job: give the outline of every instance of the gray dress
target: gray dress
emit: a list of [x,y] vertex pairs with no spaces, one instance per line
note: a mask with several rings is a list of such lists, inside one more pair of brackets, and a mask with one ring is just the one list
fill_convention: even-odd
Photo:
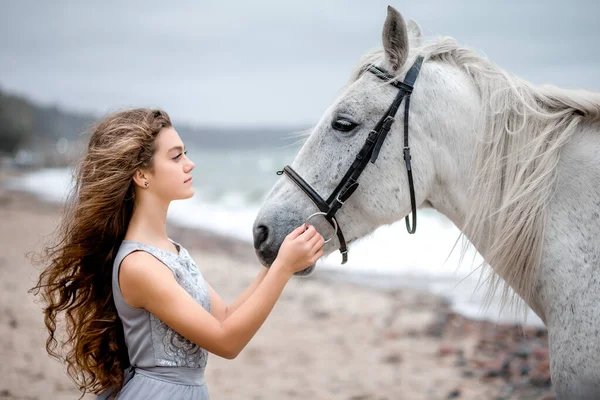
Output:
[[[119,317],[122,323],[131,367],[125,373],[125,385],[115,398],[122,400],[161,399],[208,400],[209,396],[204,380],[204,371],[206,366],[208,353],[170,328],[155,316],[144,309],[130,307],[124,300],[121,293],[118,280],[120,264],[125,257],[131,253],[139,250],[147,252],[163,263],[172,271],[177,282],[205,309],[210,313],[210,294],[206,282],[186,249],[177,243],[171,242],[178,248],[179,254],[134,241],[123,240],[114,262],[112,280],[113,297]],[[98,396],[98,400],[110,399],[112,391],[107,391]]]

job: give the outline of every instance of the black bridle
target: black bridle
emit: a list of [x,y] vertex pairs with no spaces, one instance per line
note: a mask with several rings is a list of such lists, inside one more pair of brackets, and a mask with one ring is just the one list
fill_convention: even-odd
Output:
[[359,152],[354,161],[336,188],[326,201],[313,188],[288,165],[281,171],[277,171],[278,175],[286,174],[314,203],[320,211],[310,216],[307,221],[316,215],[323,215],[334,228],[340,244],[340,251],[342,255],[342,264],[347,263],[347,244],[335,218],[335,214],[355,191],[359,187],[358,179],[370,161],[372,164],[376,161],[384,141],[395,119],[396,112],[405,98],[404,117],[404,147],[403,151],[408,177],[412,214],[412,227],[408,214],[405,218],[406,226],[408,233],[413,234],[416,230],[417,214],[411,163],[410,149],[408,139],[410,96],[423,61],[423,57],[418,57],[408,72],[403,82],[395,81],[393,76],[381,68],[371,65],[367,70],[400,90],[393,102],[368,136],[365,143]]

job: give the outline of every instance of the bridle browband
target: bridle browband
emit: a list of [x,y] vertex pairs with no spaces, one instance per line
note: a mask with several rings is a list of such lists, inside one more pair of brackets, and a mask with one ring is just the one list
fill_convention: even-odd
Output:
[[396,87],[399,91],[391,105],[368,135],[364,145],[358,153],[354,161],[340,182],[327,200],[323,200],[316,190],[288,165],[281,171],[277,171],[278,175],[286,174],[313,202],[320,211],[308,217],[306,222],[316,215],[323,215],[328,222],[333,226],[340,244],[340,251],[342,255],[342,264],[346,263],[348,258],[348,251],[345,239],[335,217],[337,212],[355,191],[359,187],[358,179],[370,161],[372,164],[376,161],[384,141],[395,119],[396,114],[403,100],[405,100],[404,109],[404,144],[403,153],[408,176],[412,215],[412,225],[408,215],[404,218],[408,233],[413,234],[416,230],[417,214],[408,134],[409,130],[409,117],[410,97],[424,58],[419,56],[409,70],[403,82],[395,81],[393,76],[383,69],[373,65],[368,66],[367,70],[379,78]]

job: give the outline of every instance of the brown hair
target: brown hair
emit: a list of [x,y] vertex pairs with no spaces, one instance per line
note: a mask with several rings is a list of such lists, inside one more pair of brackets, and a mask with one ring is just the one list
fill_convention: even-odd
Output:
[[[161,129],[171,126],[170,118],[163,110],[135,109],[108,115],[93,128],[87,150],[74,171],[74,186],[66,203],[63,218],[56,232],[55,241],[45,247],[36,260],[44,266],[37,284],[32,290],[36,296],[41,293],[44,304],[45,324],[50,334],[45,343],[49,354],[66,363],[68,374],[84,394],[89,391],[98,394],[113,387],[115,393],[123,387],[123,371],[130,365],[122,328],[113,300],[112,285],[112,269],[115,256],[124,237],[133,211],[135,190],[132,178],[138,169],[152,170],[156,138]],[[66,336],[59,345],[57,334],[58,323],[65,324]],[[64,311],[64,320],[58,316]]]

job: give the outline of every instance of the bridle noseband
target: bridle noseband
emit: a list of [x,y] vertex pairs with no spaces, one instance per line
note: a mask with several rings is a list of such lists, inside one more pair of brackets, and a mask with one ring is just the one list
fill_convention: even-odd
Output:
[[354,161],[336,188],[327,200],[323,200],[316,190],[288,165],[281,171],[277,171],[278,175],[286,174],[313,202],[321,212],[313,214],[307,218],[307,222],[316,215],[323,215],[328,222],[333,226],[340,244],[340,251],[342,255],[342,264],[346,263],[348,258],[348,251],[346,241],[334,215],[338,211],[359,186],[358,179],[370,161],[372,164],[376,161],[384,141],[395,119],[396,112],[405,98],[404,117],[404,146],[403,153],[408,176],[412,214],[412,227],[408,214],[405,218],[406,226],[408,233],[413,234],[416,230],[417,214],[411,163],[411,156],[408,138],[410,97],[424,58],[420,56],[416,60],[407,73],[404,82],[395,81],[393,76],[383,69],[372,65],[367,68],[368,71],[399,89],[398,93],[393,102],[368,136],[365,143],[357,155]]

